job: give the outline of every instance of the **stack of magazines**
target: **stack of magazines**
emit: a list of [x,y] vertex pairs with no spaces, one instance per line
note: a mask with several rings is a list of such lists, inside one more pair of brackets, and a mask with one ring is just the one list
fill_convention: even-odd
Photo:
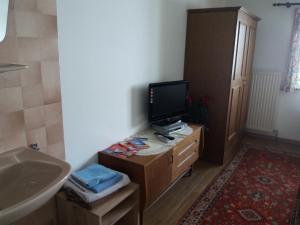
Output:
[[103,151],[105,153],[114,155],[120,158],[127,158],[136,154],[138,151],[143,150],[149,148],[149,145],[146,144],[145,141],[148,138],[134,137],[112,145],[108,148]]

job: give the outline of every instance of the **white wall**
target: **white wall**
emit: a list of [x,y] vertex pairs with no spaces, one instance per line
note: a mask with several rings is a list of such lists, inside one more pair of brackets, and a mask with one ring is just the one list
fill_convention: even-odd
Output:
[[[251,11],[262,19],[259,23],[257,33],[256,49],[254,59],[254,71],[271,71],[285,73],[286,69],[293,21],[294,7],[289,9],[285,7],[274,7],[271,5],[277,1],[269,0],[226,0],[228,6],[233,6],[242,5]],[[279,137],[287,139],[300,141],[300,94],[290,94],[280,93],[279,112],[276,121],[276,125],[279,132]]]
[[[58,18],[59,50],[60,60],[66,158],[76,169],[91,159],[95,160],[96,152],[132,134],[146,125],[146,92],[148,83],[153,82],[182,79],[185,47],[186,8],[195,8],[221,6],[243,5],[263,19],[258,26],[257,45],[254,62],[254,70],[278,71],[285,72],[293,15],[293,9],[279,8],[272,7],[273,1],[269,0],[162,0],[91,0],[87,2],[78,0],[57,1]],[[280,137],[296,140],[300,140],[300,94],[281,94],[279,114],[277,120],[277,125]]]
[[74,170],[90,160],[95,160],[96,152],[132,134],[146,125],[146,93],[148,83],[153,82],[182,79],[183,71],[185,44],[186,14],[186,8],[207,7],[218,5],[219,0],[126,0],[91,0],[87,1],[75,0],[57,1],[58,19],[59,51],[61,74],[61,82],[66,160],[72,164]]

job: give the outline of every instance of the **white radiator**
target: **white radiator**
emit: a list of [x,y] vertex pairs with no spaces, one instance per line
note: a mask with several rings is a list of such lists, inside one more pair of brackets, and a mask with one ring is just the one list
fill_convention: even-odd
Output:
[[281,79],[281,73],[254,73],[252,77],[252,82],[250,99],[248,115],[246,128],[251,131],[255,132],[274,133],[275,131],[275,118],[277,113]]

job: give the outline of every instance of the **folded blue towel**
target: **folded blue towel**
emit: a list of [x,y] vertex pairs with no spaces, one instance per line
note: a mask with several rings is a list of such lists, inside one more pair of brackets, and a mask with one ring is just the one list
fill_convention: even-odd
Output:
[[99,193],[111,187],[117,183],[120,182],[123,177],[121,174],[117,173],[114,177],[108,180],[102,182],[92,187],[86,187],[90,190],[96,193]]
[[83,185],[89,188],[116,177],[118,174],[118,173],[110,169],[98,164],[94,163],[90,165],[81,170],[77,171],[72,174],[73,177]]

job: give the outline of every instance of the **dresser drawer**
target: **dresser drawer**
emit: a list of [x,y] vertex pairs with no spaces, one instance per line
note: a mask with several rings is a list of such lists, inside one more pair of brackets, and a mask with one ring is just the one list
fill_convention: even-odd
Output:
[[177,163],[176,165],[174,162],[173,166],[172,175],[172,181],[176,180],[178,177],[188,170],[191,166],[198,158],[199,154],[196,148],[194,148],[194,151],[190,154],[183,160],[182,161]]
[[181,148],[175,147],[173,150],[173,161],[174,165],[178,165],[182,162],[192,154],[195,152],[197,152],[199,148],[199,139],[192,139],[192,141],[190,142],[186,142],[184,146],[180,147]]
[[200,136],[201,129],[194,131],[194,133],[193,134],[189,136],[184,138],[184,140],[183,140],[176,144],[176,145],[173,149],[174,156],[175,155],[179,153],[185,148],[191,144],[196,141],[198,142],[198,144],[199,146]]
[[193,163],[198,159],[199,155],[199,149],[200,135],[201,129],[200,129],[196,131],[191,135],[187,137],[176,145],[173,149],[173,160],[172,177],[172,181],[176,180],[177,178],[190,168]]

